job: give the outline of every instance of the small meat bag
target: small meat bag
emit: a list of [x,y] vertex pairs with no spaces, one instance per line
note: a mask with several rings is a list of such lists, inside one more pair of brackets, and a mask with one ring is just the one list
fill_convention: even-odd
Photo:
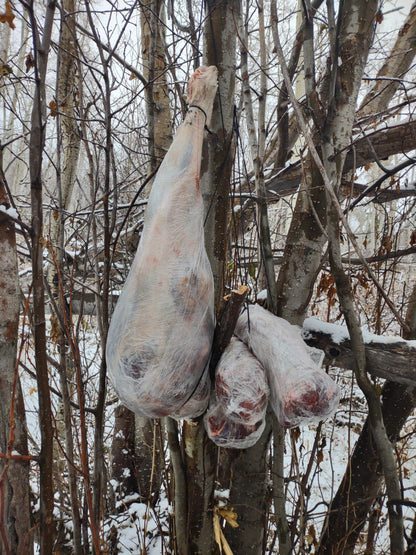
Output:
[[299,328],[290,324],[285,320],[274,315],[258,305],[251,305],[239,317],[235,331],[236,335],[246,343],[265,369],[270,388],[270,403],[281,425],[288,428],[321,421],[334,413],[339,403],[339,389],[336,383],[321,369],[317,366],[308,353],[307,347],[301,337]]
[[245,344],[236,338],[233,338],[224,352],[216,368],[215,387],[208,410],[204,416],[204,423],[209,437],[217,446],[236,448],[248,448],[255,444],[260,437],[265,427],[265,416],[268,402],[269,390],[264,370],[260,363],[251,353]]
[[[179,412],[197,390],[203,377],[209,359],[214,329],[214,289],[213,278],[204,243],[204,207],[199,185],[199,180],[204,130],[210,119],[217,86],[217,68],[201,66],[189,80],[189,110],[172,143],[157,173],[150,193],[142,236],[129,274],[113,314],[107,340],[106,355],[109,377],[121,401],[126,407],[140,415],[150,417],[160,417]],[[204,408],[200,398],[195,408],[197,415],[202,413],[208,402],[210,392],[205,388]]]

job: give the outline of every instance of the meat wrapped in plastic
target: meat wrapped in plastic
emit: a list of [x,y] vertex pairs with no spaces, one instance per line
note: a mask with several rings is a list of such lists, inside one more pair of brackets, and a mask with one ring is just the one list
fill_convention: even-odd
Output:
[[217,69],[203,66],[196,71],[189,82],[189,100],[191,105],[183,123],[179,128],[155,178],[149,198],[142,236],[129,274],[113,314],[107,340],[106,353],[109,377],[123,404],[141,416],[160,417],[180,411],[197,389],[209,359],[214,328],[213,276],[204,245],[204,208],[199,186],[199,179],[204,129],[210,119],[217,86]]
[[246,345],[234,337],[223,354],[216,369],[215,390],[212,396],[208,410],[204,417],[205,426],[209,437],[216,444],[223,447],[248,448],[255,444],[264,430],[269,391],[264,369],[257,359],[252,355]]
[[169,415],[173,418],[179,420],[183,419],[188,420],[194,419],[203,414],[207,409],[210,397],[211,383],[209,375],[209,363],[207,366],[195,390],[187,402],[177,411]]
[[309,354],[306,345],[301,337],[299,328],[290,324],[285,320],[274,315],[258,305],[253,305],[243,312],[238,319],[235,334],[248,345],[265,369],[270,388],[270,403],[281,425],[285,427],[293,427],[319,421],[331,415],[337,408],[339,401],[339,389],[336,383],[322,370],[314,363]]

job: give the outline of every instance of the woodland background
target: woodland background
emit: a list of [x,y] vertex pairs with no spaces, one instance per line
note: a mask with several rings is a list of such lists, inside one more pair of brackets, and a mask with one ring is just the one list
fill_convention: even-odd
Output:
[[[361,553],[416,554],[415,483],[416,329],[415,102],[416,4],[394,0],[308,0],[279,2],[258,0],[28,1],[0,1],[0,553],[204,553]],[[259,443],[247,450],[218,449],[207,439],[202,423],[137,418],[120,404],[106,380],[105,343],[111,313],[137,247],[152,178],[186,112],[186,81],[201,63],[218,66],[220,83],[202,160],[201,188],[206,206],[206,243],[215,279],[217,316],[225,306],[228,325],[219,332],[214,350],[233,328],[232,302],[223,297],[241,285],[249,285],[249,298],[304,329],[307,342],[324,349],[326,367],[342,388],[341,406],[333,418],[319,425],[283,431],[271,413]]]

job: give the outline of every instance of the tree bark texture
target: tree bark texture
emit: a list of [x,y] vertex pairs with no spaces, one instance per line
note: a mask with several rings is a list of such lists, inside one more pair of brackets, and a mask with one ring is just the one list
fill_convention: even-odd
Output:
[[304,170],[304,181],[298,195],[294,213],[287,237],[280,270],[277,281],[277,315],[287,319],[290,323],[301,325],[313,292],[313,287],[320,269],[326,238],[324,230],[326,226],[326,205],[325,192],[321,176],[311,156],[307,155]]
[[[111,451],[111,476],[117,483],[117,497],[122,501],[124,497],[129,496],[138,492],[137,477],[135,471],[135,461],[134,456],[135,448],[134,419],[135,415],[120,403],[115,410],[115,416],[114,433]],[[124,510],[123,505],[121,505],[121,510]]]
[[45,89],[45,83],[53,20],[56,2],[52,1],[47,4],[42,42],[40,42],[39,31],[34,12],[30,10],[29,14],[32,26],[35,67],[35,91],[32,112],[29,145],[29,155],[31,194],[32,226],[32,242],[31,247],[33,290],[33,324],[39,407],[39,415],[41,442],[39,463],[40,471],[40,527],[41,535],[40,544],[42,554],[48,555],[52,553],[54,540],[54,519],[53,515],[54,499],[53,472],[53,432],[47,358],[43,262],[43,242],[42,171],[42,158],[45,139],[46,106]]
[[264,552],[264,543],[266,523],[266,485],[268,477],[268,460],[267,453],[271,436],[271,414],[268,414],[264,431],[258,442],[252,448],[237,450],[232,467],[232,480],[230,494],[230,504],[238,516],[238,528],[226,527],[225,534],[233,553],[238,554],[243,553],[259,555]]
[[139,494],[146,500],[153,504],[158,500],[165,467],[163,444],[164,430],[161,420],[148,418],[135,415],[135,444],[134,452],[135,472]]
[[226,256],[229,214],[229,201],[230,179],[234,150],[233,128],[236,54],[236,27],[241,11],[240,0],[225,2],[221,0],[207,0],[206,6],[207,15],[204,32],[206,38],[205,43],[204,64],[218,66],[218,93],[214,103],[210,127],[211,134],[208,134],[202,160],[200,184],[206,210],[205,239],[206,247],[214,275],[216,307],[217,313],[223,293],[223,276]]
[[[17,354],[20,296],[15,228],[14,223],[4,212],[0,212],[0,381],[0,451],[6,458],[0,459],[0,497],[1,501],[0,526],[0,553],[30,553],[33,549],[33,537],[29,532],[31,528],[31,519],[29,503],[29,461],[16,458],[7,458],[13,452],[22,455],[28,455],[28,449],[25,410],[22,392],[16,364]],[[0,206],[4,209],[10,207],[5,189],[2,162],[2,152],[0,144]]]
[[140,11],[141,39],[143,62],[143,74],[147,82],[145,90],[148,127],[148,145],[150,158],[149,162],[149,174],[154,171],[165,155],[172,141],[172,126],[170,112],[165,45],[165,28],[162,19],[164,15],[164,0],[146,0],[141,2]]
[[378,71],[375,83],[371,88],[362,101],[358,113],[359,117],[367,116],[378,113],[385,110],[388,106],[395,93],[401,85],[401,79],[403,79],[411,66],[416,53],[416,3],[413,3],[410,12],[398,33],[395,43],[388,57]]
[[184,459],[185,463],[187,490],[187,547],[189,555],[210,555],[213,548],[213,496],[217,455],[217,447],[209,440],[202,420],[195,422],[184,422],[183,432]]

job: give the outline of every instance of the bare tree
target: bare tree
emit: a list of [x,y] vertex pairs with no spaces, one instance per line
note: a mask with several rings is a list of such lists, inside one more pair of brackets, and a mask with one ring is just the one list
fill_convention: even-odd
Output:
[[26,550],[30,552],[33,548],[33,536],[30,532],[32,526],[29,503],[29,460],[25,408],[17,362],[17,349],[19,329],[20,298],[15,223],[16,218],[7,194],[6,183],[2,161],[2,147],[0,143],[0,238],[1,260],[0,278],[2,285],[0,295],[0,403],[1,407],[0,411],[0,495],[1,499],[0,532],[0,552],[17,553]]
[[[29,508],[29,460],[40,477],[40,490],[31,492],[39,507],[41,551],[117,552],[123,540],[144,554],[157,537],[163,551],[182,554],[227,552],[240,553],[303,553],[404,552],[403,537],[412,551],[416,526],[410,523],[413,487],[408,477],[414,466],[406,451],[414,447],[415,435],[409,424],[415,397],[414,346],[406,340],[386,343],[384,334],[401,333],[407,340],[414,337],[415,289],[411,263],[416,252],[414,150],[416,130],[414,118],[414,5],[401,21],[385,2],[290,2],[232,1],[182,2],[154,0],[98,4],[63,1],[60,34],[53,24],[55,2],[49,3],[44,18],[36,3],[6,4],[0,20],[17,25],[23,39],[30,30],[32,42],[22,46],[13,31],[2,35],[0,47],[3,183],[12,182],[14,194],[1,192],[0,246],[8,265],[1,268],[7,299],[2,309],[1,386],[0,533],[10,552],[33,549]],[[205,131],[200,185],[206,212],[205,237],[215,282],[216,331],[212,347],[211,378],[223,348],[230,339],[242,302],[259,302],[293,324],[304,325],[305,341],[321,350],[343,388],[341,407],[333,420],[286,432],[269,409],[265,429],[258,443],[247,450],[219,449],[208,439],[202,418],[187,422],[142,420],[122,407],[106,381],[105,345],[109,320],[141,236],[147,196],[154,174],[187,107],[183,89],[199,60],[218,67],[218,92],[210,125]],[[21,344],[18,325],[20,287],[29,300],[33,278],[33,311],[26,306]],[[29,417],[29,449],[26,442],[23,399],[40,421]],[[305,317],[311,314],[340,325],[330,328]],[[359,329],[363,324],[378,335],[370,341]],[[331,459],[341,451],[346,463],[331,466]],[[23,502],[17,507],[14,491],[22,491]],[[394,16],[396,30],[383,31]],[[18,366],[25,375],[20,392]],[[31,185],[31,211],[25,190]],[[40,405],[30,402],[36,390]],[[16,254],[23,272],[17,274]]]

